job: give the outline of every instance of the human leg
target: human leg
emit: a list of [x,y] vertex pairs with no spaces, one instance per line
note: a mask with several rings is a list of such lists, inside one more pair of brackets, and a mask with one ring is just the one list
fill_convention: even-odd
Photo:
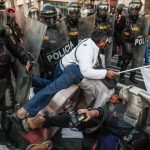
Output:
[[[66,67],[62,75],[53,82],[52,83],[48,85],[34,96],[31,100],[26,103],[22,108],[18,110],[18,116],[20,119],[25,117],[28,111],[29,115],[34,116],[43,108],[46,106],[54,95],[55,94],[59,91],[63,89],[67,88],[73,84],[76,83],[80,83],[80,82],[83,78],[82,74],[81,73],[78,65],[68,65],[70,66]],[[22,112],[23,110],[23,114]]]

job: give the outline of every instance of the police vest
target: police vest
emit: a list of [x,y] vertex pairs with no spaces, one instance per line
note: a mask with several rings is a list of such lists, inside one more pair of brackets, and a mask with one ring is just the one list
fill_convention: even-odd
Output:
[[[130,27],[131,35],[130,36],[133,40],[132,39],[134,46],[140,46],[145,44],[146,42],[146,38],[144,36],[144,33],[142,33],[142,28],[143,24],[142,23],[142,19],[139,17],[136,22],[133,22],[127,15],[126,20],[126,25],[129,29]],[[142,37],[137,38],[137,36],[141,35],[140,36]],[[143,36],[141,36],[142,34]]]
[[1,78],[6,78],[6,76],[7,76],[10,69],[11,57],[11,56],[8,51],[6,47],[3,45],[1,45],[0,48],[0,78],[3,79]]

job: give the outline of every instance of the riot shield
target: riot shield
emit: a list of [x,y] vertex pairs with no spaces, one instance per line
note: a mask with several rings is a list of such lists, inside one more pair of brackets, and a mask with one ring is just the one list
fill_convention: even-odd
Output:
[[150,35],[150,15],[145,15],[145,29],[144,33],[146,36]]
[[25,27],[25,23],[24,10],[22,5],[19,10],[20,11],[16,11],[15,14],[15,19],[17,20],[15,20],[19,26],[21,30],[22,33],[24,33]]
[[81,40],[85,38],[89,38],[91,34],[93,29],[94,29],[95,25],[95,14],[85,17],[83,17],[79,19],[79,39]]
[[41,55],[44,65],[48,66],[52,66],[58,63],[61,58],[68,53],[75,47],[69,39],[67,35],[67,28],[65,23],[64,20],[61,20],[57,25],[57,27],[55,28],[48,28],[44,37],[44,39],[42,49]]
[[46,32],[47,28],[48,27],[44,24],[36,20],[30,18],[26,18],[26,22],[24,36],[24,44],[25,50],[26,50],[31,53],[31,54],[34,58],[36,60],[38,59],[41,49],[43,41],[43,38]]
[[[38,59],[40,52],[43,40],[43,35],[44,37],[47,27],[47,26],[40,22],[32,19],[31,18],[27,18],[25,19],[26,25],[25,23],[24,38],[24,50],[25,48],[26,52],[29,52],[32,57],[33,57],[35,61]],[[20,103],[21,102],[25,101],[27,99],[29,88],[30,90],[30,75],[25,71],[24,66],[22,66],[19,62],[18,69],[18,73],[16,83],[16,101]]]

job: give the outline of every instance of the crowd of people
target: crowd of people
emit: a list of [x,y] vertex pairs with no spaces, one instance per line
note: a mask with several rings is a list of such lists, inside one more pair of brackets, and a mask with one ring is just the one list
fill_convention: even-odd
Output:
[[[34,93],[30,100],[25,100],[25,103],[21,103],[20,107],[16,112],[15,107],[17,102],[11,78],[11,73],[17,80],[18,67],[16,61],[16,57],[24,67],[27,73],[31,70],[34,64],[34,60],[22,45],[23,37],[21,30],[15,20],[15,9],[5,9],[5,0],[0,0],[0,78],[0,111],[2,112],[1,123],[7,144],[11,150],[15,149],[8,138],[12,123],[17,129],[21,137],[25,144],[20,146],[20,150],[93,150],[147,150],[149,141],[148,136],[143,130],[133,126],[114,115],[113,111],[106,110],[105,106],[122,102],[116,94],[116,86],[117,82],[116,77],[119,77],[119,82],[125,84],[124,74],[119,75],[119,73],[113,70],[107,69],[111,62],[112,57],[118,53],[118,66],[120,66],[120,71],[126,70],[131,61],[131,68],[134,68],[142,66],[146,50],[146,44],[148,33],[148,25],[146,24],[145,15],[140,13],[143,3],[139,0],[131,0],[128,7],[123,4],[117,5],[115,13],[109,13],[109,3],[105,0],[101,0],[93,12],[85,17],[93,16],[95,20],[92,30],[84,37],[80,36],[84,31],[80,29],[81,7],[79,3],[75,2],[68,3],[67,12],[67,16],[62,16],[59,8],[49,3],[43,5],[39,11],[36,7],[29,8],[28,17],[38,22],[41,22],[47,26],[47,30],[44,36],[40,51],[38,58],[39,72],[39,76],[32,76],[32,85]],[[71,105],[69,100],[69,106],[65,107],[65,111],[52,116],[47,112],[41,112],[49,103],[52,100],[53,96],[62,90],[70,87],[74,84],[79,85],[80,95],[84,95],[88,102],[84,102],[82,98],[77,97],[75,106]],[[31,131],[40,131],[44,128],[48,129],[51,127],[58,127],[61,129],[59,135],[56,134],[52,139],[47,138],[36,142],[32,142],[35,133]],[[11,102],[11,106],[7,108],[5,92],[8,88]],[[131,72],[129,80],[135,84],[138,83],[135,77],[136,72]],[[69,47],[66,54],[63,48]],[[85,32],[88,25],[85,23]]]

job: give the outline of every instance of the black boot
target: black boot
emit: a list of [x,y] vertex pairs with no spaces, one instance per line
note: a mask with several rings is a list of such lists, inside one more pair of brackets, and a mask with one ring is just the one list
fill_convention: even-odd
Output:
[[117,66],[120,67],[121,67],[122,57],[123,56],[118,56],[118,61]]
[[12,83],[10,82],[7,89],[8,89],[8,95],[10,99],[11,104],[10,105],[11,108],[14,109],[14,107],[16,104],[15,98],[14,89]]
[[1,121],[2,129],[4,134],[5,144],[6,145],[8,149],[15,150],[17,148],[15,144],[10,137],[11,127],[12,123],[9,117],[10,114],[8,110],[7,111],[3,111],[2,116],[2,123]]
[[135,84],[138,84],[138,82],[135,78],[135,76],[136,72],[131,72],[129,80]]
[[120,74],[120,78],[119,79],[120,83],[125,84],[125,79],[124,74]]

